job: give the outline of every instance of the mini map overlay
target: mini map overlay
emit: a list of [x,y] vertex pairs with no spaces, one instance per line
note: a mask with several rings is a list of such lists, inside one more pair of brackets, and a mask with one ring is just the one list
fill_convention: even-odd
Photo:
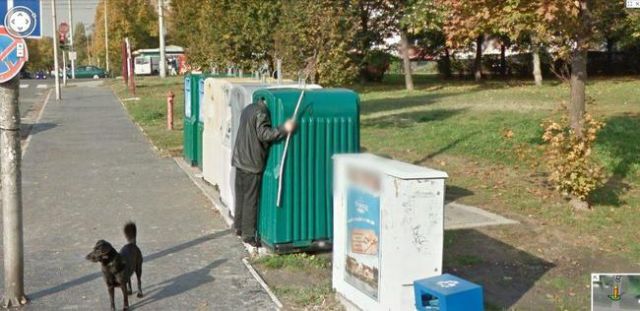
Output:
[[640,273],[623,273],[619,274],[613,273],[593,273],[591,278],[592,298],[592,311],[618,310],[640,310]]

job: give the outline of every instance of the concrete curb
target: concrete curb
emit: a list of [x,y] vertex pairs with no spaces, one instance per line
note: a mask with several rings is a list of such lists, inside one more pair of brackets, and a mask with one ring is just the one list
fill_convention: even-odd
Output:
[[267,292],[268,294],[279,310],[283,308],[283,306],[279,299],[277,297],[263,279],[260,275],[253,267],[250,263],[248,259],[249,258],[243,258],[242,261],[246,267],[254,277]]
[[[201,191],[209,200],[213,206],[219,213],[229,228],[232,228],[233,224],[233,220],[230,216],[229,209],[223,205],[215,191],[201,178],[196,177],[196,170],[185,162],[181,157],[173,157],[175,163]],[[277,297],[255,269],[251,265],[248,259],[246,257],[241,260],[245,266],[254,278],[267,293],[278,310],[282,310],[283,306]],[[125,106],[124,102],[120,99],[112,88],[110,88],[114,97],[118,100],[129,119],[139,130],[144,136],[149,144],[157,154],[163,155],[162,154],[161,150],[155,146],[142,127],[136,122],[132,118]],[[254,249],[250,246],[243,243],[243,245],[249,254],[254,253]]]
[[[182,169],[189,178],[202,192],[210,201],[213,206],[219,213],[227,224],[230,229],[233,225],[233,220],[230,216],[228,208],[223,205],[213,187],[206,183],[203,179],[196,176],[198,171],[185,162],[181,157],[173,157],[174,160],[178,167]],[[278,310],[283,309],[283,305],[268,285],[256,270],[252,266],[248,259],[250,257],[246,257],[241,260],[251,274],[267,293]],[[249,255],[259,255],[266,249],[263,248],[257,249],[245,243],[242,243]]]
[[195,169],[185,162],[183,158],[177,157],[173,158],[176,163],[186,174],[191,180],[202,192],[211,202],[215,209],[218,211],[229,228],[232,228],[233,224],[233,220],[230,215],[227,207],[223,205],[218,196],[204,180],[195,176],[197,173]]
[[143,135],[147,141],[149,146],[153,151],[161,156],[164,156],[162,150],[156,146],[150,138],[147,133],[138,122],[135,121],[129,112],[123,100],[119,97],[111,85],[109,88],[110,89],[113,96],[117,99],[128,118],[138,129]]

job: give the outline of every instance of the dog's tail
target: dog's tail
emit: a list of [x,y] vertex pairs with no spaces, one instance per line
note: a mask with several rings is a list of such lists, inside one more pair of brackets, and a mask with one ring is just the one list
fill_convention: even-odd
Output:
[[136,243],[136,239],[137,231],[136,224],[133,222],[129,222],[125,224],[124,229],[124,234],[128,243],[130,243],[135,245]]

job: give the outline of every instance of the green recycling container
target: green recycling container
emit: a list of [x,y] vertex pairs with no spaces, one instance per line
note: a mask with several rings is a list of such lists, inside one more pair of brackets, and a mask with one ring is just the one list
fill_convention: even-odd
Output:
[[199,106],[199,97],[197,93],[199,82],[202,78],[202,74],[187,74],[184,79],[184,105],[183,134],[183,153],[185,161],[193,166],[198,165],[197,152],[198,145],[197,140],[197,133]]
[[200,76],[197,86],[198,106],[197,116],[198,120],[196,123],[195,131],[196,139],[195,138],[196,165],[202,170],[203,156],[203,141],[204,119],[204,113],[205,109],[203,100],[205,87],[204,88],[206,78],[213,77],[215,76],[211,74]]
[[[266,166],[263,176],[259,207],[258,233],[263,244],[278,253],[316,249],[330,248],[333,235],[332,158],[334,154],[359,152],[359,97],[355,92],[345,89],[316,89],[306,90],[297,117],[298,126],[290,140],[283,173],[282,190],[280,206],[277,206],[279,167],[284,150],[285,139],[275,143],[270,148]],[[261,99],[266,100],[273,126],[279,126],[293,115],[301,90],[297,89],[263,89],[253,94],[254,102]]]

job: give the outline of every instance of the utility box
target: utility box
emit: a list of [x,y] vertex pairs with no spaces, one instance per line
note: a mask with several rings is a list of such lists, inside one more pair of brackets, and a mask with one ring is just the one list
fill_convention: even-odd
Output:
[[[283,174],[281,199],[280,206],[277,206],[279,167],[284,151],[285,139],[270,146],[267,163],[263,175],[261,193],[259,204],[259,222],[258,231],[262,243],[277,253],[330,247],[333,236],[333,201],[332,197],[333,165],[331,158],[334,154],[358,152],[360,140],[359,133],[359,97],[354,91],[343,89],[306,89],[297,117],[298,126],[289,143]],[[264,89],[253,93],[254,102],[265,100],[270,113],[273,126],[279,126],[292,117],[300,95],[301,89]]]
[[198,145],[197,128],[199,108],[198,101],[199,100],[198,91],[199,82],[202,78],[202,74],[194,74],[190,73],[185,76],[184,81],[184,107],[183,130],[183,155],[186,162],[193,166],[197,165],[197,149]]
[[413,285],[414,280],[440,275],[442,271],[444,220],[444,197],[446,173],[369,154],[334,155],[334,205],[333,286],[337,293],[354,306],[362,310],[411,310],[415,308]]

